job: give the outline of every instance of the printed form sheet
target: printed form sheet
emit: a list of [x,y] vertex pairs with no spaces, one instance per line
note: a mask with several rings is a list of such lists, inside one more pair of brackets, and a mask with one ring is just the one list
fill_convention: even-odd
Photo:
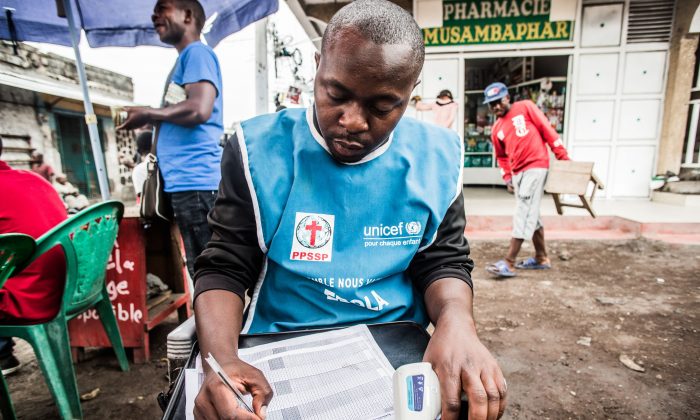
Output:
[[[392,377],[394,370],[377,344],[365,324],[349,328],[304,336],[239,350],[241,359],[261,370],[274,390],[274,397],[268,408],[267,418],[271,420],[342,419],[393,419]],[[185,373],[187,419],[193,419],[194,400],[204,379],[199,355],[195,369],[187,369]],[[252,407],[252,397],[245,395],[246,401]]]

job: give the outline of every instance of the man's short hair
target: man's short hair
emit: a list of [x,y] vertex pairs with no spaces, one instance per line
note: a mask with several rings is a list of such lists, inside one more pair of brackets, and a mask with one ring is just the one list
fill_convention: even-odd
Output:
[[174,2],[177,8],[181,10],[186,10],[188,9],[192,11],[195,22],[196,28],[200,34],[204,26],[206,20],[206,16],[204,10],[202,6],[198,0],[175,0]]
[[424,60],[425,50],[422,31],[411,15],[399,6],[386,0],[357,0],[341,8],[330,20],[322,38],[322,52],[334,42],[337,35],[342,29],[350,27],[356,28],[369,40],[378,45],[397,44],[409,46],[413,52],[412,69],[417,77],[422,68]]
[[136,139],[137,148],[137,152],[141,154],[145,154],[150,153],[152,146],[152,130],[144,131],[140,132]]

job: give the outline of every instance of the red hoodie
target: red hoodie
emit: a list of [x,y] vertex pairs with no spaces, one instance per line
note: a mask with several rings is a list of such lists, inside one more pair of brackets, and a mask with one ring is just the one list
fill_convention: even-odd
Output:
[[492,137],[496,158],[504,180],[508,182],[513,175],[532,168],[549,168],[549,155],[545,142],[549,145],[558,160],[570,160],[557,131],[553,129],[544,113],[531,100],[522,100],[512,104],[508,112],[494,123],[492,130]]
[[[0,161],[0,234],[9,233],[22,233],[30,235],[36,239],[66,219],[66,211],[63,203],[51,184],[37,174],[29,171],[11,169],[5,162]],[[0,323],[40,323],[54,318],[60,306],[64,288],[66,270],[64,253],[59,246],[47,252],[18,274],[9,278],[0,290]]]

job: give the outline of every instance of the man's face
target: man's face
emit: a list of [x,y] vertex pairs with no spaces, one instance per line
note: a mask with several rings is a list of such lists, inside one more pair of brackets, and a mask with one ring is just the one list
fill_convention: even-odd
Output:
[[508,111],[510,107],[510,96],[506,96],[498,100],[489,103],[489,107],[496,117],[500,118],[504,116]]
[[151,18],[155,29],[159,36],[161,41],[167,44],[172,45],[179,43],[186,31],[186,26],[187,12],[178,8],[176,4],[171,0],[158,0],[154,8],[153,13]]
[[333,157],[338,161],[350,163],[359,161],[385,142],[405,111],[412,90],[416,84],[416,75],[411,72],[413,53],[408,45],[378,45],[366,39],[354,28],[347,28],[340,31],[326,48],[322,56],[317,55],[317,72],[315,82],[315,104],[320,131]]

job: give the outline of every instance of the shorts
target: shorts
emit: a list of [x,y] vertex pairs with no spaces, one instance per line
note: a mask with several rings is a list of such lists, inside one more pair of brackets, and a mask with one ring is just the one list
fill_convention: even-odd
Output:
[[531,239],[535,231],[543,226],[540,217],[540,205],[542,197],[544,193],[544,187],[547,176],[548,170],[544,168],[532,168],[515,175],[512,180],[515,191],[516,201],[516,208],[513,220],[513,224],[512,237],[518,239]]

